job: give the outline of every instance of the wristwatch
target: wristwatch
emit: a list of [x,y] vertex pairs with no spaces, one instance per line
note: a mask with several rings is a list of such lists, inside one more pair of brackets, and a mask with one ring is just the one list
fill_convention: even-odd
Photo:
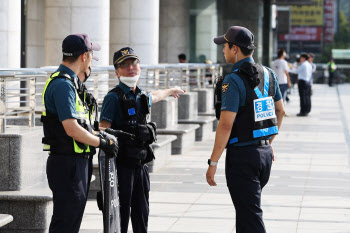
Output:
[[211,161],[211,159],[208,159],[208,165],[213,166],[217,166],[218,162]]

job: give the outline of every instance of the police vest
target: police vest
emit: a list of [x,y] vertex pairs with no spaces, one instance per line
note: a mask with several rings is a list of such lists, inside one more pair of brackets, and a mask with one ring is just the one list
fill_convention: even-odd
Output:
[[138,102],[131,98],[127,97],[121,88],[118,86],[113,89],[109,92],[113,92],[118,95],[120,106],[121,104],[122,113],[125,119],[121,127],[116,129],[132,134],[136,136],[135,140],[126,139],[122,138],[118,138],[118,143],[119,147],[118,156],[120,158],[125,158],[134,160],[139,161],[144,161],[146,158],[148,153],[152,153],[152,158],[148,158],[150,161],[154,159],[153,152],[149,145],[156,141],[156,124],[151,122],[147,124],[147,116],[150,112],[149,107],[149,98],[146,93],[137,88],[136,93],[138,96],[139,102]]
[[246,62],[239,69],[232,72],[236,74],[243,80],[246,90],[246,100],[245,105],[239,108],[232,128],[230,137],[228,144],[238,143],[266,139],[278,133],[277,120],[275,113],[274,99],[275,93],[274,81],[272,75],[266,68],[261,65]]
[[64,78],[70,80],[73,84],[75,91],[76,99],[75,106],[78,118],[77,120],[78,124],[88,131],[92,133],[91,125],[89,124],[90,114],[87,107],[86,103],[81,100],[78,93],[78,81],[67,74],[63,72],[57,72],[49,76],[51,77],[47,80],[42,94],[43,98],[42,104],[43,106],[41,120],[43,123],[44,136],[42,140],[44,147],[44,151],[49,151],[50,154],[65,155],[83,155],[91,155],[95,154],[95,148],[86,144],[81,143],[68,136],[62,124],[59,120],[57,115],[54,115],[47,111],[45,103],[45,93],[47,88],[54,79],[60,78]]

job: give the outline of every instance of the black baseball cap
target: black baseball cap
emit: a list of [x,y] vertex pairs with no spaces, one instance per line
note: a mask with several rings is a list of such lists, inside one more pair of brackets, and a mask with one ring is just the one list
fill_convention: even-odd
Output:
[[[101,48],[99,44],[97,43],[92,43],[89,38],[88,35],[84,33],[79,33],[81,34],[73,34],[68,36],[63,40],[62,45],[62,49],[63,55],[68,56],[78,56],[90,50],[99,51]],[[94,56],[93,55],[93,59],[97,61],[100,59]]]
[[221,36],[214,38],[214,43],[218,44],[218,45],[230,42],[240,47],[251,49],[255,49],[254,42],[254,36],[247,28],[239,26],[231,26],[225,34]]
[[114,53],[113,60],[113,65],[122,63],[125,60],[131,58],[139,59],[139,58],[135,53],[135,52],[132,48],[128,47],[124,47]]

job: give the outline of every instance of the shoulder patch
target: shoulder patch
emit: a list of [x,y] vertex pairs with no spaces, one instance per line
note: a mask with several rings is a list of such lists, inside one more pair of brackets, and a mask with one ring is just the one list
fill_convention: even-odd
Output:
[[222,92],[224,95],[227,91],[229,87],[229,83],[223,83],[222,86]]

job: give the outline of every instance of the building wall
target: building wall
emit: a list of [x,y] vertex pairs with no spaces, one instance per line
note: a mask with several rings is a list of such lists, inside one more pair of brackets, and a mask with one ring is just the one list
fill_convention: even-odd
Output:
[[26,67],[37,68],[41,67],[45,65],[45,5],[45,0],[27,0],[26,29]]
[[190,1],[188,0],[160,0],[160,4],[159,37],[159,63],[178,63],[178,55],[182,53],[186,54],[187,57],[189,57],[189,27]]

